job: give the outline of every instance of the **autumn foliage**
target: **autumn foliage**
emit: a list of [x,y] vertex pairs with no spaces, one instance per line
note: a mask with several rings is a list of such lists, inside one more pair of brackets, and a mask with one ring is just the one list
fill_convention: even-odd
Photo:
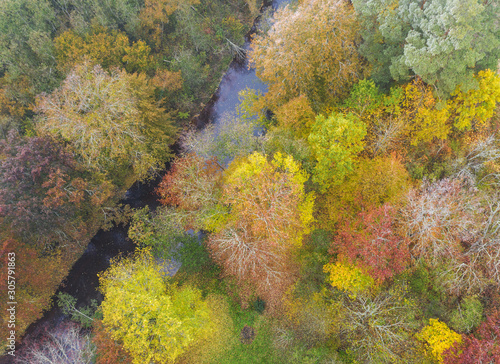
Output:
[[166,281],[166,274],[160,265],[156,263],[148,251],[141,251],[134,257],[120,261],[114,261],[111,267],[100,276],[100,287],[105,297],[101,306],[103,315],[103,323],[106,331],[110,333],[111,338],[120,342],[132,358],[132,362],[137,364],[151,361],[164,362],[173,361],[197,340],[203,338],[209,328],[209,308],[202,298],[201,291],[191,286],[178,287],[174,284],[170,285]]
[[461,335],[448,328],[446,324],[436,319],[430,319],[428,325],[426,326],[416,335],[417,339],[425,343],[427,350],[427,354],[439,363],[444,363],[443,353],[450,348],[457,344],[461,343],[462,339]]
[[328,98],[338,98],[346,95],[349,91],[349,87],[366,74],[366,69],[355,45],[360,41],[359,27],[354,10],[346,1],[330,0],[315,0],[301,3],[294,12],[289,6],[277,11],[274,16],[274,23],[267,35],[257,35],[253,40],[250,61],[255,67],[258,76],[269,85],[269,90],[265,97],[271,106],[276,107],[303,94],[315,105]]
[[225,174],[222,201],[232,207],[227,223],[209,238],[208,245],[215,260],[223,266],[226,275],[235,277],[239,281],[249,283],[255,287],[255,293],[275,306],[292,279],[293,269],[292,253],[302,244],[302,236],[308,232],[312,219],[313,196],[305,193],[304,186],[307,176],[292,158],[278,153],[271,162],[263,155],[255,153],[244,159],[234,162],[231,167]]
[[28,244],[35,245],[42,249],[55,244],[75,244],[82,239],[87,239],[86,232],[92,222],[91,216],[84,220],[85,212],[90,213],[109,198],[109,190],[106,185],[91,181],[82,171],[71,154],[63,144],[47,137],[22,138],[12,130],[7,139],[0,140],[0,154],[3,158],[0,162],[0,224],[3,228],[3,237],[12,235]]
[[175,131],[168,113],[158,105],[154,97],[154,87],[150,85],[144,75],[128,74],[123,71],[114,70],[107,72],[100,66],[94,66],[86,62],[76,66],[66,79],[61,87],[49,95],[42,95],[37,102],[37,109],[42,117],[37,126],[40,133],[58,137],[71,144],[79,162],[86,168],[105,175],[116,184],[123,185],[123,178],[146,179],[152,169],[160,167],[170,155],[165,145],[171,143]]
[[175,206],[182,215],[183,225],[187,228],[198,228],[202,227],[208,230],[215,224],[221,209],[218,205],[220,196],[220,191],[222,180],[222,170],[215,157],[209,160],[205,160],[195,154],[188,154],[175,160],[170,170],[163,178],[156,190],[160,198],[160,202],[165,205]]
[[[2,282],[7,282],[7,253],[15,252],[16,266],[15,274],[16,282],[16,299],[18,303],[16,309],[16,333],[23,333],[32,322],[41,317],[44,311],[50,308],[52,296],[62,280],[67,274],[76,257],[83,252],[80,248],[63,251],[45,252],[32,246],[10,239],[1,241],[0,250],[0,266],[1,270],[0,275]],[[7,315],[2,314],[0,318],[2,338],[8,336]],[[0,287],[0,295],[5,299],[1,306],[3,312],[5,311],[7,302],[7,285],[3,283]],[[18,340],[22,337],[18,335]]]
[[379,207],[370,209],[359,213],[353,221],[345,220],[340,224],[337,235],[332,244],[331,253],[336,253],[339,260],[345,260],[360,267],[379,282],[386,280],[403,271],[409,262],[410,257],[409,250],[409,239],[398,235],[395,224],[395,210],[388,204]]

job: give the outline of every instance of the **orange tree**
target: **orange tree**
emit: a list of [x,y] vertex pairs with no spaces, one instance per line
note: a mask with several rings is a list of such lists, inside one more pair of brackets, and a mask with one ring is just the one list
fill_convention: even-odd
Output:
[[295,11],[287,7],[276,12],[274,16],[274,22],[267,35],[258,35],[253,39],[250,61],[255,67],[258,76],[270,86],[266,97],[272,109],[300,95],[306,96],[316,107],[328,98],[340,98],[348,93],[351,85],[367,74],[356,44],[360,42],[359,27],[354,10],[346,1],[328,0],[314,0],[300,3]]
[[293,269],[292,254],[302,243],[302,237],[308,233],[312,219],[313,195],[305,193],[304,184],[308,176],[291,157],[277,153],[270,162],[265,155],[254,153],[247,157],[233,162],[225,173],[222,202],[229,205],[231,210],[226,220],[209,239],[208,244],[214,259],[221,264],[226,275],[234,277],[240,282],[249,283],[256,291],[257,295],[267,300],[270,306],[278,304],[278,299],[285,290],[292,277]]

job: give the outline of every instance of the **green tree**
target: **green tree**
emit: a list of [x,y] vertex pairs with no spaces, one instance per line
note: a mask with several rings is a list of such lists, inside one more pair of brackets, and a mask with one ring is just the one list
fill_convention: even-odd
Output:
[[322,115],[317,116],[308,139],[310,145],[317,162],[313,174],[313,181],[319,184],[324,192],[329,186],[341,184],[346,176],[353,171],[357,154],[363,150],[364,144],[363,138],[366,136],[366,125],[352,114],[344,115],[340,113],[332,113],[327,119]]
[[436,87],[442,94],[449,95],[459,84],[464,92],[478,84],[473,77],[475,71],[486,68],[496,69],[500,53],[500,43],[498,18],[500,14],[498,2],[477,0],[399,0],[377,0],[371,1],[353,0],[353,4],[362,21],[364,42],[359,51],[369,60],[373,67],[372,77],[378,82],[387,84],[389,79],[406,80],[412,74],[419,76],[425,82]]
[[141,251],[135,257],[119,261],[113,261],[111,267],[100,276],[100,288],[105,297],[101,305],[104,325],[113,338],[120,341],[133,358],[133,363],[140,364],[154,362],[162,363],[173,361],[195,342],[204,338],[210,331],[209,319],[210,310],[206,302],[202,298],[201,291],[191,286],[180,287],[166,282],[163,267],[157,263],[148,251]]
[[0,64],[2,69],[7,71],[15,83],[22,76],[27,76],[37,92],[48,91],[56,85],[59,79],[56,72],[54,52],[51,37],[56,28],[56,14],[48,0],[33,1],[27,0],[7,0],[0,2]]

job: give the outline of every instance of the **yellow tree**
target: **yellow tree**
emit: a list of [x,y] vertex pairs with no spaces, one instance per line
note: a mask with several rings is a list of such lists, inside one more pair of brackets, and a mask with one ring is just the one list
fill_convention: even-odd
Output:
[[278,108],[275,113],[279,124],[281,127],[290,129],[296,137],[307,138],[309,134],[312,124],[314,123],[315,115],[311,106],[308,100],[304,95],[300,95]]
[[206,302],[202,300],[201,290],[188,286],[179,287],[167,283],[165,279],[166,274],[163,270],[161,265],[157,264],[148,251],[142,251],[132,258],[112,262],[111,267],[100,276],[100,288],[105,297],[101,305],[103,316],[103,324],[114,340],[120,341],[132,357],[134,364],[139,364],[155,362],[160,363],[171,362],[185,352],[187,348],[199,340],[203,340],[211,330],[209,322],[210,310]]
[[88,34],[83,37],[71,30],[66,31],[54,39],[54,43],[58,64],[58,68],[64,72],[68,71],[77,64],[85,57],[107,69],[113,66],[124,68],[129,72],[144,71],[148,70],[151,65],[153,60],[151,55],[149,46],[144,42],[139,40],[131,45],[128,36],[123,32],[115,30],[108,30],[103,27],[95,26]]
[[478,73],[474,77],[479,84],[478,89],[471,89],[467,92],[462,92],[459,88],[452,94],[453,98],[449,102],[450,106],[453,111],[454,121],[454,125],[458,130],[469,129],[473,126],[479,126],[484,125],[487,120],[492,117],[497,106],[500,101],[500,76],[491,70],[487,69]]
[[250,55],[250,62],[256,67],[257,75],[269,85],[269,90],[266,96],[271,106],[275,107],[303,94],[315,105],[327,98],[338,98],[348,94],[351,85],[367,74],[356,45],[360,43],[359,27],[354,10],[345,0],[312,0],[302,2],[294,12],[288,6],[274,14],[274,23],[267,35],[259,35],[254,38]]
[[106,175],[118,185],[127,185],[126,177],[132,180],[146,178],[153,168],[161,167],[170,154],[167,147],[172,141],[175,129],[168,113],[162,108],[158,106],[154,98],[154,87],[149,83],[144,75],[130,75],[123,71],[113,70],[107,73],[99,66],[92,66],[86,62],[75,67],[60,87],[50,95],[43,95],[37,99],[37,110],[41,115],[37,128],[38,132],[59,137],[70,143],[79,160],[86,168]]
[[427,354],[439,363],[443,363],[443,358],[442,354],[448,349],[452,348],[455,343],[459,344],[462,340],[461,335],[448,328],[446,324],[436,319],[431,318],[428,325],[423,328],[420,332],[415,335],[417,339],[425,343],[427,350]]

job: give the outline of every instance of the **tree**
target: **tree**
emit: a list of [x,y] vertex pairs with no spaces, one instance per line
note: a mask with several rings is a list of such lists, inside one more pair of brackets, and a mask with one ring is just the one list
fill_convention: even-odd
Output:
[[363,139],[366,134],[366,125],[352,114],[345,115],[337,113],[332,113],[327,119],[322,115],[317,116],[308,139],[310,145],[317,162],[313,174],[313,181],[319,184],[323,192],[330,186],[340,185],[344,180],[347,175],[353,171],[357,154],[363,150],[364,144]]
[[274,23],[267,34],[255,36],[251,46],[250,63],[255,66],[258,77],[270,85],[266,97],[271,107],[275,108],[300,95],[306,96],[315,107],[330,98],[340,98],[348,93],[351,85],[366,75],[366,69],[355,45],[360,42],[359,27],[354,10],[347,2],[334,0],[316,0],[301,3],[294,12],[288,6],[274,13]]
[[479,201],[477,209],[477,215],[473,216],[474,229],[468,230],[469,239],[461,243],[465,248],[461,256],[454,260],[448,276],[446,282],[450,291],[460,294],[465,291],[470,294],[480,292],[489,285],[500,287],[500,228],[499,216],[500,210],[500,198],[497,192],[493,192],[481,194],[477,191],[475,199]]
[[372,77],[378,82],[387,84],[391,77],[396,80],[407,80],[411,74],[419,76],[424,82],[437,88],[441,94],[450,95],[459,84],[464,92],[477,85],[473,78],[473,73],[486,68],[496,69],[499,56],[499,48],[498,25],[499,7],[497,2],[486,2],[478,0],[470,0],[458,2],[454,0],[413,1],[409,0],[400,1],[384,0],[369,1],[353,0],[353,4],[362,22],[362,33],[364,41],[359,51],[369,60],[373,67]]
[[127,186],[136,179],[145,179],[155,169],[160,167],[171,156],[166,146],[172,143],[175,129],[168,113],[156,104],[154,97],[154,87],[148,83],[144,75],[130,75],[123,71],[112,70],[109,74],[99,66],[92,66],[86,62],[77,66],[68,76],[62,86],[49,95],[43,95],[37,99],[37,111],[42,115],[36,127],[40,133],[54,135],[70,143],[80,163],[92,171],[103,174],[119,186]]
[[251,153],[259,150],[264,138],[260,133],[255,136],[258,125],[255,120],[243,120],[230,114],[224,114],[219,120],[216,125],[212,122],[199,132],[192,128],[182,135],[181,142],[183,149],[185,153],[194,153],[206,159],[215,158],[221,165],[225,167],[234,159]]
[[[13,239],[1,239],[0,244],[0,277],[3,282],[7,282],[8,262],[8,257],[12,257],[11,252],[15,254],[16,267],[15,271],[16,283],[15,297],[17,301],[15,323],[16,339],[20,339],[29,325],[42,317],[44,312],[50,308],[52,303],[51,299],[63,279],[68,273],[76,258],[82,254],[85,247],[74,246],[70,249],[55,251],[44,251],[28,244],[24,244]],[[10,317],[4,313],[0,318],[0,332],[3,343],[9,335],[8,321]],[[7,284],[1,284],[0,289],[0,295],[5,298],[9,297]],[[4,311],[10,307],[6,298],[0,307]]]
[[299,139],[292,129],[276,127],[276,128],[272,128],[266,132],[266,133],[263,137],[263,149],[265,153],[271,156],[279,152],[280,153],[292,156],[296,161],[300,162],[305,171],[310,174],[312,173],[315,162],[309,145],[306,139]]
[[407,197],[407,203],[401,213],[402,228],[413,243],[412,254],[418,258],[423,258],[435,264],[445,259],[460,257],[462,251],[461,242],[472,242],[479,229],[475,215],[479,209],[478,201],[472,188],[467,191],[459,180],[445,179],[434,183],[424,182],[419,190],[411,190]]
[[351,264],[355,264],[366,272],[380,283],[400,273],[404,270],[410,259],[408,239],[397,234],[395,223],[395,212],[391,205],[386,204],[380,207],[369,209],[358,214],[355,220],[345,219],[338,229],[338,233],[332,244],[331,253],[337,253],[338,259],[347,261]]
[[437,139],[445,140],[453,129],[450,117],[450,105],[446,104],[440,107],[431,87],[425,84],[421,80],[417,79],[405,85],[392,87],[388,95],[381,93],[372,80],[363,80],[353,87],[350,97],[344,102],[344,106],[367,124],[367,147],[374,155],[387,153],[389,151],[401,150],[401,146],[409,144],[415,146],[423,142],[431,142]]
[[399,285],[374,295],[368,294],[358,294],[354,297],[344,296],[342,302],[345,309],[345,314],[341,322],[342,328],[345,333],[347,341],[357,361],[361,363],[407,363],[411,362],[422,363],[423,360],[413,361],[419,349],[411,340],[411,332],[415,325],[415,319],[416,309],[415,302],[407,297],[406,288]]
[[191,0],[186,2],[175,0],[145,0],[144,6],[139,13],[139,17],[141,21],[142,28],[141,31],[149,33],[147,38],[152,39],[152,42],[157,50],[161,47],[164,36],[166,24],[169,23],[169,17],[182,6],[191,6],[199,4],[199,0]]
[[27,0],[7,0],[0,3],[0,62],[1,68],[7,70],[14,82],[22,80],[25,75],[36,91],[35,94],[42,91],[49,91],[58,84],[59,78],[55,70],[55,60],[53,46],[51,38],[56,29],[56,14],[49,1],[45,0],[34,2]]
[[222,174],[222,169],[215,158],[206,160],[194,154],[188,154],[175,160],[169,172],[164,176],[157,189],[160,198],[160,202],[165,205],[172,205],[177,207],[179,222],[183,227],[187,228],[213,230],[218,224],[218,220],[225,211],[224,207],[219,204],[221,194]]
[[15,131],[11,131],[7,139],[0,140],[0,155],[4,156],[0,163],[0,225],[3,229],[2,237],[12,235],[31,245],[50,250],[56,246],[75,245],[88,237],[87,233],[97,221],[97,210],[109,199],[111,191],[107,184],[92,180],[78,166],[70,152],[62,144],[47,137],[37,137],[21,138]]
[[70,25],[74,30],[80,34],[84,34],[94,25],[112,29],[125,29],[129,34],[136,35],[139,27],[139,22],[138,13],[145,2],[138,0],[115,0],[93,1],[69,0],[58,0],[53,2],[54,6],[58,11],[58,15]]
[[456,309],[451,312],[450,319],[450,326],[455,330],[459,332],[465,333],[469,333],[473,331],[481,322],[483,315],[483,306],[481,302],[477,296],[465,296],[462,300]]
[[435,359],[440,363],[443,363],[443,353],[457,343],[461,343],[462,339],[461,335],[448,328],[446,324],[436,319],[431,318],[428,325],[423,328],[416,336],[417,339],[425,343],[428,351],[428,355]]
[[308,344],[313,345],[324,344],[334,335],[339,333],[340,329],[340,321],[342,318],[340,305],[336,302],[332,303],[323,294],[316,292],[305,297],[297,294],[296,285],[293,285],[284,298],[285,313],[290,325]]
[[339,261],[334,264],[330,263],[324,265],[323,270],[325,273],[329,273],[328,282],[331,286],[341,291],[346,292],[351,298],[355,298],[360,293],[368,291],[375,286],[375,280],[357,267],[355,265]]
[[467,130],[474,126],[476,128],[484,125],[488,119],[492,117],[500,100],[500,76],[496,74],[491,70],[487,70],[479,71],[474,77],[479,85],[477,89],[471,89],[466,92],[461,91],[457,88],[452,94],[453,98],[448,101],[454,114],[454,126],[459,130]]
[[314,198],[314,194],[305,192],[304,184],[309,176],[301,169],[299,164],[289,156],[276,153],[271,161],[267,161],[266,156],[258,153],[254,153],[245,158],[236,162],[225,172],[222,201],[231,206],[231,214],[247,224],[255,236],[265,236],[276,245],[286,242],[300,246],[302,241],[302,237],[309,232],[309,227],[313,220],[312,215],[312,209]]
[[96,348],[96,364],[113,364],[122,363],[124,364],[129,363],[133,360],[121,344],[112,338],[106,330],[101,320],[93,322],[93,333],[92,342]]
[[102,27],[95,26],[83,37],[72,30],[66,31],[54,39],[54,45],[56,52],[58,67],[64,73],[71,70],[76,65],[84,60],[84,57],[96,64],[98,64],[107,70],[111,67],[118,67],[126,69],[129,73],[136,72],[145,72],[150,68],[153,60],[150,54],[150,49],[147,44],[140,40],[131,44],[128,37],[125,33],[115,30],[108,30]]
[[304,95],[297,96],[299,97],[294,98],[275,110],[276,118],[280,127],[289,129],[298,137],[305,138],[309,135],[312,124],[314,123],[315,115],[309,102]]
[[24,364],[89,364],[94,363],[93,358],[95,354],[95,348],[92,344],[89,335],[81,333],[81,329],[78,325],[66,322],[51,330],[45,327],[45,332],[35,340],[28,341],[20,353],[16,353],[15,363]]
[[253,286],[257,295],[268,301],[268,308],[279,304],[279,299],[292,279],[293,263],[290,259],[292,252],[301,246],[303,236],[308,233],[312,219],[313,196],[304,192],[304,184],[308,176],[292,158],[277,153],[270,163],[263,154],[254,153],[245,158],[234,161],[225,173],[222,202],[231,206],[231,211],[226,223],[208,239],[208,246],[214,259],[221,264],[226,275],[235,277],[238,282],[246,283]]
[[190,286],[178,287],[174,284],[168,284],[165,280],[165,273],[162,266],[158,265],[148,251],[144,251],[131,258],[113,262],[110,268],[100,276],[100,288],[105,297],[101,307],[103,314],[103,324],[113,339],[120,341],[132,357],[134,363],[164,362],[173,361],[183,353],[190,345],[203,338],[210,332],[210,326],[208,320],[210,311],[199,290]]
[[365,210],[377,208],[383,204],[388,203],[394,206],[399,206],[404,198],[410,187],[410,178],[400,158],[393,156],[388,157],[360,158],[357,167],[344,181],[341,188],[332,187],[322,196],[317,199],[320,212],[322,216],[322,223],[325,229],[331,230],[342,218],[352,219],[356,219],[357,214]]

